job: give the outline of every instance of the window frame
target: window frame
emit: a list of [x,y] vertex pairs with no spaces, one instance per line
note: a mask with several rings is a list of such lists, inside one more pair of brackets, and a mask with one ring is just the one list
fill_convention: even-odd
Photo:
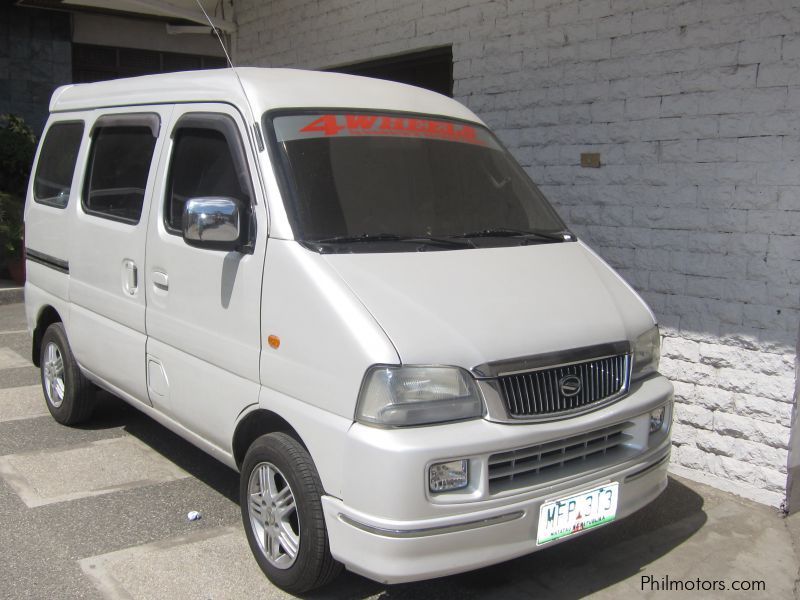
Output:
[[181,129],[205,129],[219,132],[223,135],[231,152],[231,157],[240,179],[249,195],[249,206],[242,206],[242,220],[251,213],[255,202],[255,193],[252,183],[252,176],[241,131],[234,117],[224,112],[200,111],[184,113],[177,119],[170,132],[171,146],[163,198],[161,203],[163,227],[168,234],[180,237],[184,236],[182,229],[173,227],[168,220],[171,213],[169,204],[172,200],[173,168],[176,155],[176,137]]
[[[39,204],[62,210],[67,210],[71,197],[81,149],[86,131],[86,122],[82,119],[68,119],[66,120],[53,121],[47,129],[42,138],[41,146],[36,163],[36,168],[32,175],[32,180],[31,193],[34,201]],[[36,193],[36,181],[40,172],[42,155],[48,139],[50,132],[55,128],[62,125],[77,125],[81,125],[81,132],[74,161],[72,167],[72,177],[70,181],[69,193],[67,197],[67,202],[63,205],[57,202],[44,198],[40,198]]]
[[139,127],[148,128],[154,140],[153,152],[150,158],[150,166],[148,172],[148,181],[150,178],[156,157],[156,149],[160,132],[161,118],[159,114],[154,112],[144,112],[140,113],[113,113],[102,115],[95,120],[90,130],[90,145],[84,171],[84,178],[81,195],[81,208],[85,214],[99,218],[134,226],[138,225],[141,221],[141,215],[144,210],[144,203],[147,198],[147,180],[145,184],[144,198],[138,218],[134,219],[117,216],[88,207],[86,202],[90,188],[94,166],[94,161],[96,150],[96,136],[99,130],[104,128],[133,127]]

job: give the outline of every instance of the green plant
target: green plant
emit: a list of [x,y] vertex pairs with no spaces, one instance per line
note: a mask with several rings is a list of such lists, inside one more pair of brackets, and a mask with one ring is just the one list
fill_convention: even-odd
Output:
[[37,141],[35,135],[29,126],[19,116],[8,114],[0,116],[0,266],[5,265],[9,260],[21,256],[23,245],[23,222],[24,200]]
[[21,197],[25,196],[28,181],[36,147],[37,139],[32,129],[26,124],[22,118],[12,114],[0,115],[0,191]]
[[0,250],[3,250],[0,254],[0,264],[5,264],[8,260],[21,256],[23,241],[23,219],[24,203],[23,198],[0,191]]

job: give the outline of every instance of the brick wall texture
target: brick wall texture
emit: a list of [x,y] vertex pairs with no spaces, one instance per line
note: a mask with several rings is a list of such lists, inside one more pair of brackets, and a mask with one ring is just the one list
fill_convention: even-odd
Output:
[[[676,392],[673,469],[777,507],[784,500],[795,385],[800,296],[800,2],[793,0],[367,0],[241,1],[237,2],[236,58],[240,64],[321,68],[442,45],[453,45],[455,97],[473,110],[494,129],[572,227],[643,295],[659,318],[664,336],[662,371],[674,381]],[[580,168],[581,152],[600,152],[602,168]]]

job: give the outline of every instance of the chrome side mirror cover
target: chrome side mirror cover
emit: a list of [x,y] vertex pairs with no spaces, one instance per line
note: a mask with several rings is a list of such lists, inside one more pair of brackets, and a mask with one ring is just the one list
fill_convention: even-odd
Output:
[[232,198],[226,197],[200,197],[187,200],[184,205],[182,217],[182,231],[185,242],[190,245],[203,248],[232,251],[237,249],[243,244],[242,235],[243,231],[240,210],[240,202]]

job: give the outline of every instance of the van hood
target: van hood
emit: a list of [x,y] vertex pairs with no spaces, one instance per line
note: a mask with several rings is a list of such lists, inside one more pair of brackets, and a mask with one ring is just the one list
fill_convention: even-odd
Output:
[[391,340],[404,364],[448,364],[470,369],[483,363],[611,342],[632,340],[655,324],[652,314],[638,295],[606,264],[581,242],[449,251],[365,254],[329,254],[324,257],[372,314]]

